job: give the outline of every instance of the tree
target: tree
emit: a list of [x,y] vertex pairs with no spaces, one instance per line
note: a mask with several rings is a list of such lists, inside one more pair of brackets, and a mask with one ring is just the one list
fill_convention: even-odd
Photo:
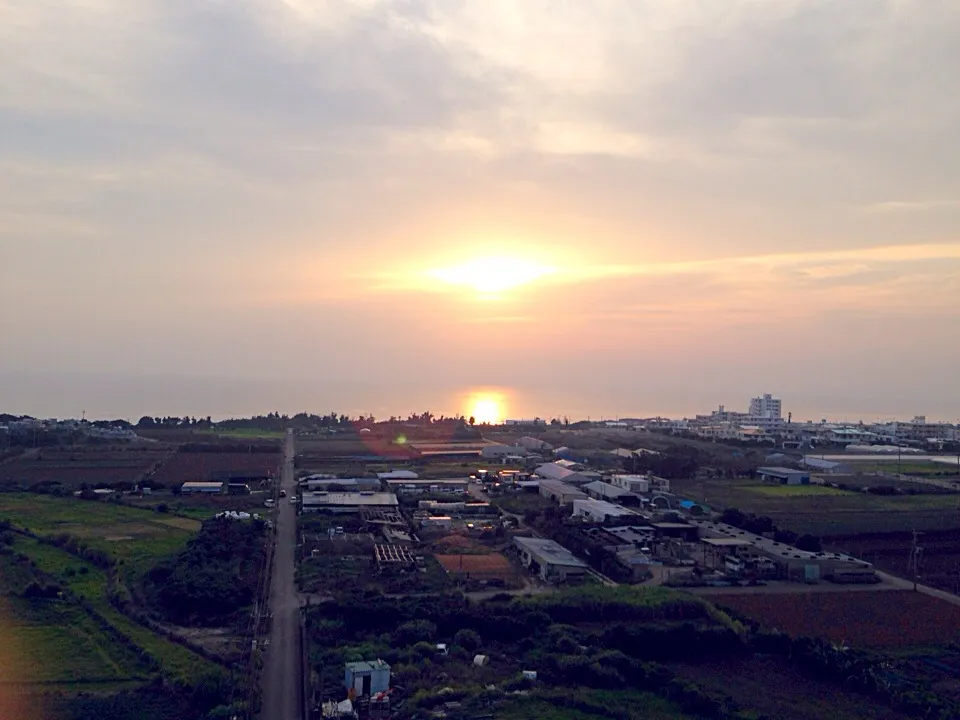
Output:
[[482,646],[482,638],[476,631],[469,629],[461,629],[454,634],[453,643],[458,646],[463,648],[469,652],[475,652]]
[[470,426],[474,426],[476,421],[475,417],[471,415],[468,421],[468,422]]

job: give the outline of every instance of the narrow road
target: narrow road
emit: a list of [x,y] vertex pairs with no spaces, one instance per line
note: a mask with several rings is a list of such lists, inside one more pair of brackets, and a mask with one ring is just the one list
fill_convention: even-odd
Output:
[[[261,714],[262,720],[304,720],[301,694],[303,674],[300,635],[299,603],[295,585],[294,556],[296,541],[296,507],[284,498],[279,501],[276,513],[276,546],[271,585],[270,609],[273,617],[269,635],[269,646],[264,656],[264,665],[262,677],[263,707]],[[294,436],[289,432],[285,442],[285,455],[281,472],[281,486],[290,497],[295,495],[293,462],[294,456]]]

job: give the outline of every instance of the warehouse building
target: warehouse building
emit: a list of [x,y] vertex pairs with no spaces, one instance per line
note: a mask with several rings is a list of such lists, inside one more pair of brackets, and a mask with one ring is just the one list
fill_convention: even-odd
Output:
[[403,480],[417,480],[419,476],[415,472],[408,470],[397,470],[395,469],[388,472],[377,473],[377,478],[380,480],[390,481]]
[[527,568],[537,572],[544,581],[555,582],[564,582],[582,578],[587,572],[587,565],[568,550],[551,540],[536,538],[514,537],[514,545],[519,551],[521,563]]
[[584,492],[577,488],[557,480],[541,479],[539,482],[539,491],[540,495],[556,502],[561,505],[569,505],[575,500],[583,500],[589,498]]
[[334,492],[318,491],[305,493],[302,497],[301,508],[303,512],[354,513],[358,513],[362,509],[394,509],[398,507],[397,497],[393,493],[381,492]]
[[466,494],[469,484],[469,478],[447,478],[443,479],[387,479],[386,483],[389,490],[397,493],[404,494],[445,493]]
[[823,459],[808,456],[801,459],[801,465],[805,468],[817,473],[836,474],[848,474],[852,473],[852,468],[848,465]]
[[724,523],[701,520],[691,521],[697,525],[702,542],[716,546],[717,542],[709,542],[715,539],[734,540],[736,546],[750,548],[746,555],[740,548],[733,554],[737,556],[761,556],[770,560],[777,568],[781,577],[793,580],[815,583],[824,578],[841,583],[867,583],[878,582],[873,564],[842,553],[803,551],[785,543],[751,533]]
[[631,493],[637,494],[641,494],[649,492],[651,488],[649,478],[641,475],[632,475],[616,474],[611,477],[611,483],[620,488]]
[[559,481],[574,485],[583,485],[597,478],[587,476],[556,463],[547,463],[537,467],[534,473],[538,478]]
[[585,500],[576,500],[572,501],[573,511],[573,516],[592,522],[601,523],[613,520],[624,519],[630,519],[635,520],[639,519],[635,512],[624,507],[603,500],[587,499]]
[[382,487],[379,480],[375,478],[339,478],[335,476],[319,475],[317,476],[310,476],[300,481],[300,485],[308,491],[329,490],[357,492],[366,491],[377,491]]
[[809,471],[788,468],[784,467],[762,467],[757,469],[757,476],[766,481],[787,485],[808,485],[810,481],[810,475]]
[[224,492],[225,482],[186,482],[180,487],[181,494],[218,494]]
[[581,489],[594,499],[603,500],[625,504],[635,504],[639,501],[639,497],[632,492],[621,487],[600,481],[596,481],[584,485]]

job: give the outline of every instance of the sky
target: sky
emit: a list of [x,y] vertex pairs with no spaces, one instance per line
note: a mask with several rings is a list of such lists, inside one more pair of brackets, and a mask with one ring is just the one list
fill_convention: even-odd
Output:
[[500,388],[506,416],[679,416],[716,408],[744,409],[750,397],[770,391],[798,418],[960,417],[960,142],[960,101],[953,70],[960,66],[960,4],[949,0],[863,0],[523,0],[0,0],[0,355],[0,410],[42,415],[241,414],[274,410],[365,413],[458,412],[476,389]]

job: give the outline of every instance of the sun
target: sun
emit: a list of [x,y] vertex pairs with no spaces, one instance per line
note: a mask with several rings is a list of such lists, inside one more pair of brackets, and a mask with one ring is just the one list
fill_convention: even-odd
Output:
[[449,285],[472,289],[482,295],[496,295],[515,288],[532,283],[554,273],[554,268],[523,259],[504,257],[489,257],[477,259],[455,266],[433,270],[428,274],[433,278]]
[[464,413],[468,418],[473,417],[476,424],[487,424],[496,425],[503,422],[506,410],[504,397],[502,393],[496,391],[478,390],[468,395],[464,406]]

